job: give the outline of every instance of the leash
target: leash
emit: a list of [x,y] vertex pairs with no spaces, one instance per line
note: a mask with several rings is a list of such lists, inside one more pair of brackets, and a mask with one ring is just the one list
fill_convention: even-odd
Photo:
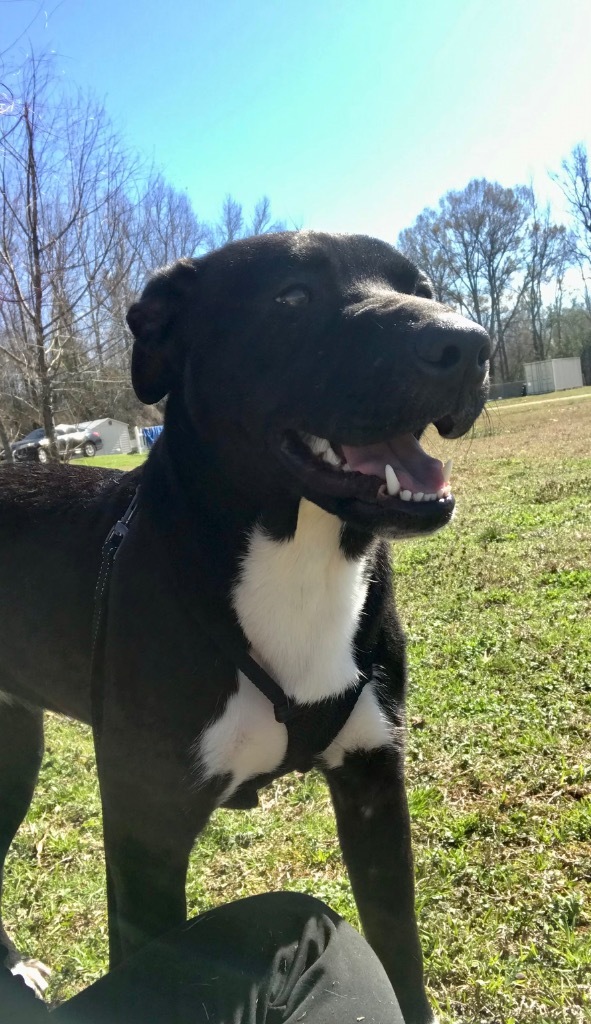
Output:
[[[235,665],[272,704],[276,721],[288,727],[289,747],[302,748],[299,753],[315,756],[328,747],[347,721],[364,687],[371,677],[371,672],[362,672],[356,685],[347,689],[344,694],[310,705],[300,704],[290,699],[281,687],[248,652],[239,626],[234,630],[210,621],[197,609],[192,608],[191,613],[204,633],[211,638],[224,656],[228,656]],[[103,545],[101,563],[94,596],[91,656],[91,701],[93,724],[96,736],[100,737],[102,721],[102,672],[104,665],[104,646],[110,583],[115,560],[138,508],[139,490],[138,486],[127,510],[111,529]],[[288,726],[297,719],[301,720],[303,736],[295,736]],[[326,708],[328,714],[318,715],[318,703]]]
[[121,545],[128,533],[129,527],[137,511],[139,494],[138,486],[129,506],[121,519],[117,521],[108,534],[102,548],[101,564],[95,589],[92,628],[90,681],[93,728],[96,736],[100,736],[102,721],[102,670],[104,662],[104,645],[109,591],[112,568],[117,554]]

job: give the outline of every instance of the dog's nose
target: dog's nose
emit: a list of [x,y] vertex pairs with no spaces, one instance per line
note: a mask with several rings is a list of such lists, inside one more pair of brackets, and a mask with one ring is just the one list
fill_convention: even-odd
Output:
[[491,353],[489,335],[481,326],[458,315],[450,313],[420,327],[415,338],[415,351],[421,368],[428,369],[437,376],[444,376],[448,379],[455,377],[464,377],[469,373],[476,379],[483,379]]

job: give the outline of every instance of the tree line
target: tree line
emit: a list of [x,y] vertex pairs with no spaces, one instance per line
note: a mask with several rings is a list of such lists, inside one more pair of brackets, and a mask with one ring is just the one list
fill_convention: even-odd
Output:
[[239,237],[284,229],[285,225],[274,219],[268,197],[261,198],[249,215],[234,197],[226,195],[216,223],[200,220],[187,194],[174,188],[159,170],[146,170],[137,156],[130,152],[100,103],[81,92],[74,93],[64,87],[50,59],[31,57],[20,69],[13,87],[5,87],[0,101],[0,448],[10,453],[9,440],[30,427],[43,425],[56,458],[55,423],[75,423],[104,415],[139,424],[147,413],[135,398],[129,382],[130,335],[124,318],[151,271],[182,256],[193,257]]
[[[436,208],[422,210],[412,226],[403,230],[396,241],[399,248],[430,274],[438,300],[454,305],[489,331],[492,343],[491,374],[495,382],[520,379],[526,361],[581,354],[591,343],[591,183],[588,155],[584,146],[578,144],[553,178],[563,191],[571,217],[568,225],[554,223],[549,205],[541,205],[531,184],[507,188],[484,179],[472,180],[463,190],[446,192]],[[579,276],[578,299],[569,299],[566,284],[576,270]]]
[[[0,445],[9,453],[9,441],[32,426],[43,425],[50,442],[50,452],[56,458],[55,422],[74,423],[106,415],[138,424],[156,418],[136,401],[129,382],[130,337],[124,315],[151,271],[182,256],[198,255],[238,237],[285,229],[273,216],[269,199],[263,196],[249,215],[233,196],[225,196],[216,222],[206,222],[197,215],[187,194],[174,188],[157,168],[148,170],[115,129],[100,101],[65,87],[51,58],[32,56],[0,91]],[[588,157],[584,147],[577,145],[556,176],[572,215],[569,225],[554,224],[549,207],[541,207],[531,186],[506,187],[484,180],[472,180],[463,190],[447,192],[436,209],[425,209],[411,226],[401,232],[396,244],[431,276],[438,300],[452,304],[487,328],[493,341],[492,369],[495,381],[519,378],[525,360],[580,353],[591,341],[591,194]],[[581,274],[580,300],[567,299],[565,280],[575,266]]]

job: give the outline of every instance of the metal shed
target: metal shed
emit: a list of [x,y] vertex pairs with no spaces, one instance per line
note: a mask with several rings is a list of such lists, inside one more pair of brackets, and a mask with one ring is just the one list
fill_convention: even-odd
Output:
[[524,368],[528,394],[538,394],[574,388],[583,387],[583,381],[580,356],[573,357],[552,359],[524,364]]
[[100,451],[100,455],[123,454],[128,454],[131,450],[131,443],[128,424],[118,420],[107,418],[103,418],[85,422],[79,425],[87,429],[97,431],[100,435],[104,445]]

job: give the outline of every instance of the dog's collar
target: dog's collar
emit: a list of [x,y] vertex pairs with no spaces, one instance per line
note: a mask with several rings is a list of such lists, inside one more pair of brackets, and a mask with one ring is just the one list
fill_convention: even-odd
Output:
[[[287,726],[289,739],[288,748],[297,754],[295,767],[309,767],[313,759],[330,745],[347,721],[371,673],[361,673],[355,686],[348,688],[342,695],[322,701],[325,714],[314,713],[312,722],[309,717],[316,705],[310,707],[291,700],[281,687],[250,654],[246,645],[246,640],[238,627],[233,629],[207,619],[194,607],[192,613],[201,628],[215,643],[218,647],[272,704],[276,721]],[[91,700],[93,727],[96,737],[100,737],[102,718],[102,684],[104,657],[104,645],[111,573],[115,559],[138,509],[140,488],[138,486],[125,513],[114,525],[107,536],[102,549],[101,565],[94,596],[91,657]],[[298,718],[302,718],[301,727],[293,730],[289,728]]]

